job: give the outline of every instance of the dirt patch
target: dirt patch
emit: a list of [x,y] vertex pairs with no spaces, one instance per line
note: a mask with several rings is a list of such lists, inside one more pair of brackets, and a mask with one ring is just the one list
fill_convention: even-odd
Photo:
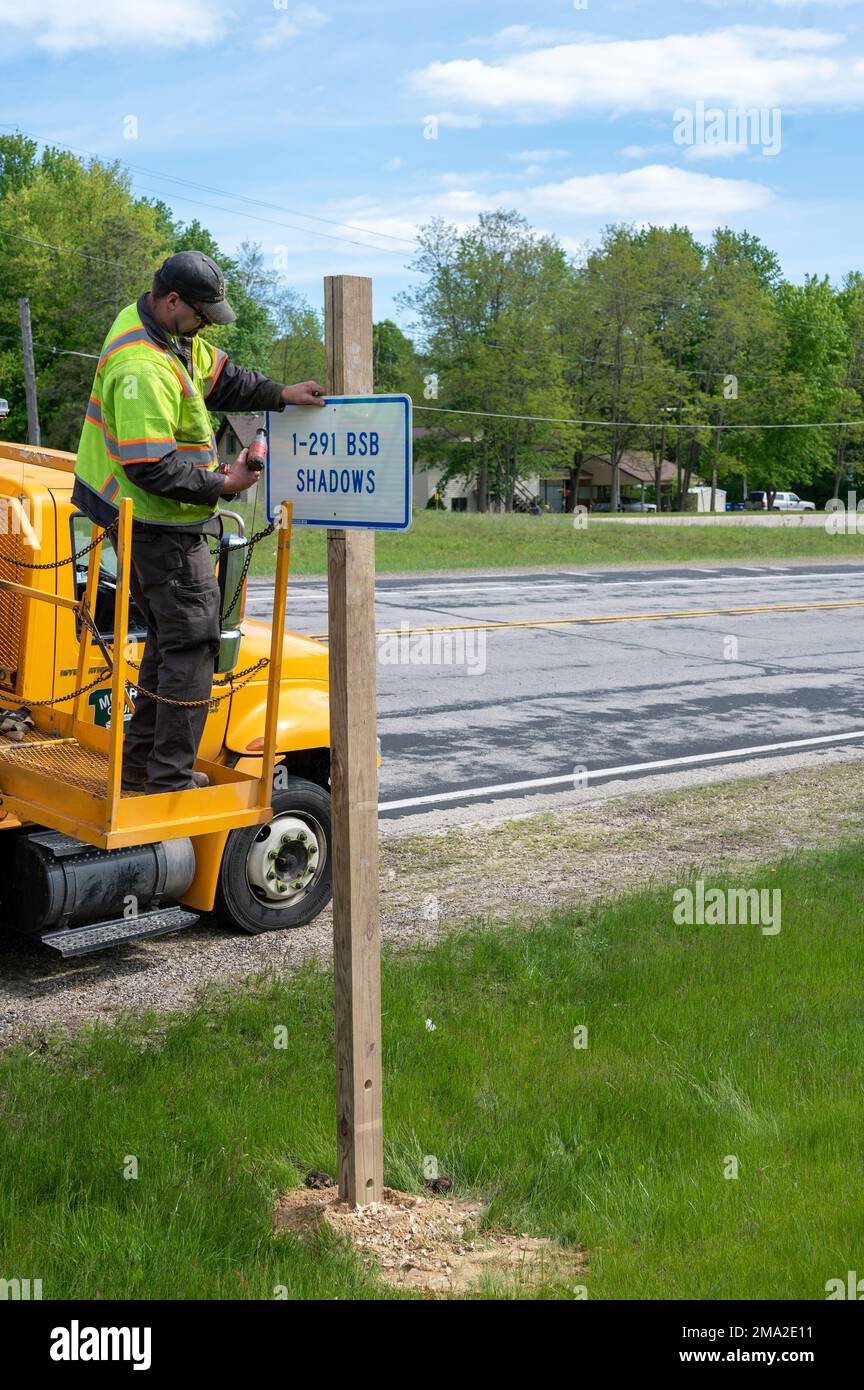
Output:
[[511,1292],[576,1278],[586,1267],[584,1251],[559,1246],[549,1239],[478,1229],[484,1208],[481,1201],[426,1197],[383,1188],[384,1201],[357,1209],[340,1200],[336,1188],[318,1191],[301,1188],[282,1194],[273,1213],[273,1234],[292,1234],[307,1241],[324,1228],[349,1242],[367,1267],[389,1285],[438,1297],[482,1291],[487,1282],[509,1285]]

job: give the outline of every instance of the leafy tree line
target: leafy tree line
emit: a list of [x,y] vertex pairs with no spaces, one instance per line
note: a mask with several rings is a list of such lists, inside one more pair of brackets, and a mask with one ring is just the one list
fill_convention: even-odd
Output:
[[[864,469],[864,428],[828,428],[828,422],[864,420],[864,277],[855,271],[837,288],[815,275],[796,286],[784,280],[775,254],[752,235],[719,228],[704,246],[685,228],[610,226],[582,265],[571,262],[554,238],[539,235],[514,211],[495,211],[464,233],[436,219],[420,230],[416,286],[400,299],[414,317],[427,404],[443,412],[416,417],[435,432],[421,443],[424,456],[475,485],[482,510],[495,498],[511,509],[520,479],[543,473],[567,476],[567,505],[572,508],[582,471],[597,457],[611,464],[613,506],[620,496],[620,461],[625,450],[645,450],[653,458],[657,491],[662,459],[676,464],[675,505],[680,508],[694,475],[741,495],[749,486],[774,491],[810,487],[827,497],[855,484]],[[580,422],[554,425],[547,417]]]
[[[514,210],[484,214],[465,232],[435,218],[419,230],[413,285],[399,300],[411,323],[411,338],[389,319],[373,326],[375,390],[409,392],[417,404],[441,411],[415,416],[428,432],[416,444],[420,458],[475,486],[481,510],[496,501],[511,509],[528,476],[564,474],[572,507],[581,474],[598,457],[611,461],[614,502],[619,496],[621,459],[626,450],[644,449],[653,459],[657,484],[664,458],[676,464],[675,503],[680,506],[694,475],[739,494],[748,487],[810,489],[822,498],[844,492],[864,475],[864,426],[828,427],[827,422],[864,419],[864,275],[851,272],[838,288],[816,275],[795,286],[783,278],[775,253],[750,234],[720,229],[703,245],[685,228],[610,226],[584,261],[576,265],[554,238],[537,234]],[[10,400],[11,416],[0,429],[6,438],[27,438],[17,299],[30,298],[44,442],[75,449],[95,363],[82,353],[97,353],[117,310],[138,296],[165,255],[195,246],[209,252],[223,268],[237,323],[205,332],[240,361],[284,381],[326,376],[321,318],[250,242],[229,258],[199,221],[183,223],[159,200],[135,197],[122,165],[87,161],[16,135],[0,137],[0,394]]]
[[36,143],[18,135],[0,137],[0,394],[10,402],[10,418],[1,426],[3,438],[26,440],[27,430],[18,306],[20,296],[30,300],[43,443],[52,447],[76,449],[95,364],[88,354],[97,354],[117,312],[147,289],[153,272],[166,256],[183,249],[200,248],[215,258],[225,273],[228,296],[238,315],[234,325],[204,332],[243,364],[285,381],[325,375],[323,332],[320,316],[267,265],[259,247],[245,242],[236,256],[227,256],[200,222],[177,222],[164,202],[133,196],[128,176],[119,165],[81,160],[66,152],[46,148],[40,157]]

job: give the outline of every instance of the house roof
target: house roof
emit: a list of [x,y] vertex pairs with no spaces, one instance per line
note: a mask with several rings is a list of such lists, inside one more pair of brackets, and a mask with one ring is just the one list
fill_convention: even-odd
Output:
[[[653,484],[655,479],[653,459],[649,451],[624,451],[620,460],[620,478],[626,487],[628,478],[637,484]],[[590,477],[595,483],[606,484],[611,483],[611,465],[609,456],[593,455],[585,462],[581,475],[587,481]],[[675,463],[663,459],[661,467],[661,483],[670,481],[676,477]]]
[[257,414],[248,414],[226,415],[220,424],[216,433],[217,443],[221,441],[229,425],[243,448],[248,447],[253,441],[257,430],[263,427],[264,415],[258,412]]

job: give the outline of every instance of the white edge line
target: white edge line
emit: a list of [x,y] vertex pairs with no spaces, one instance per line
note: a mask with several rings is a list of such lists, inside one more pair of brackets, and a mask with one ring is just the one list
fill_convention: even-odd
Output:
[[[599,769],[579,775],[586,779],[604,778],[627,773],[703,763],[784,750],[809,747],[864,739],[864,730],[849,733],[817,737],[722,751]],[[459,800],[533,788],[566,784],[575,784],[575,773],[564,775],[446,792],[409,799],[379,803],[379,810],[384,811]]]

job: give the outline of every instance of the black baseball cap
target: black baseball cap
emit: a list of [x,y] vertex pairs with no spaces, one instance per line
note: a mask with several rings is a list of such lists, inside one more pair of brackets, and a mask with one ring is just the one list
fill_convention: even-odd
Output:
[[226,325],[235,321],[236,313],[225,298],[225,283],[223,274],[217,264],[202,251],[182,251],[166,259],[158,272],[163,282],[193,308],[198,309],[212,323]]

